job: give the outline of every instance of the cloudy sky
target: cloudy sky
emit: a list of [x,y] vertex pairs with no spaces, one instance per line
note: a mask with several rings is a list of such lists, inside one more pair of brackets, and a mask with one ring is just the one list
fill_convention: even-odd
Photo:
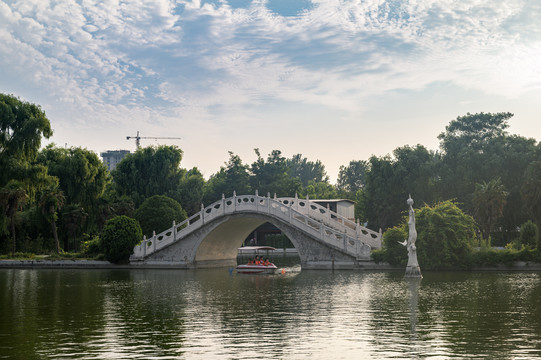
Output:
[[466,113],[508,111],[514,113],[509,132],[541,140],[541,2],[537,0],[192,0],[80,0],[50,1],[42,0],[0,1],[0,91],[43,106],[55,132],[51,140],[60,146],[81,146],[97,152],[120,149],[135,150],[135,142],[125,136],[176,137],[182,140],[141,140],[142,145],[174,144],[184,150],[183,168],[199,167],[207,178],[228,160],[228,151],[234,151],[246,164],[255,161],[254,147],[265,156],[276,148],[288,157],[300,152],[311,161],[321,160],[334,183],[339,167],[353,161],[387,154],[399,146],[421,144],[432,150],[438,149],[437,136],[451,120]]

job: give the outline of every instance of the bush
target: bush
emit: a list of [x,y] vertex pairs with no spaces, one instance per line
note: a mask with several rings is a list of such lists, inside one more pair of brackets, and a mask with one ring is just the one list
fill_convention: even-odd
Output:
[[520,231],[520,244],[531,248],[535,248],[537,244],[538,232],[538,228],[536,224],[529,220],[521,226]]
[[133,248],[142,240],[143,234],[140,226],[136,220],[123,215],[112,218],[107,221],[101,236],[101,248],[107,261],[115,263],[127,261],[133,252]]
[[175,200],[166,196],[156,195],[146,199],[136,211],[134,216],[139,223],[143,232],[147,237],[151,237],[153,231],[159,233],[172,227],[173,220],[177,223],[181,222],[187,218],[187,214],[182,208],[180,204]]
[[401,244],[404,240],[407,240],[408,236],[407,224],[403,225],[397,226],[387,230],[385,232],[383,235],[383,248],[384,254],[383,259],[387,262],[392,265],[401,265],[406,266],[408,258],[408,252],[406,247]]
[[[468,266],[468,256],[471,252],[476,238],[475,233],[476,227],[472,217],[463,213],[452,201],[446,201],[437,204],[433,207],[426,206],[416,211],[416,228],[418,235],[416,243],[418,259],[421,269],[431,270],[436,269],[447,269]],[[383,236],[383,254],[376,253],[374,260],[385,261],[393,265],[406,266],[408,258],[406,248],[401,243],[408,238],[407,216],[401,225],[387,230]]]
[[98,236],[95,236],[90,239],[82,242],[81,245],[81,254],[87,256],[96,256],[101,252],[101,248],[100,239]]

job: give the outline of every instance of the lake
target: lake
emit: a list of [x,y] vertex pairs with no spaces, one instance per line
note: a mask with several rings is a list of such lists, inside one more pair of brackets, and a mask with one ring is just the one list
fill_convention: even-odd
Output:
[[492,273],[448,272],[424,272],[422,280],[405,280],[403,273],[389,272],[330,271],[301,271],[300,266],[288,266],[282,275],[243,275],[226,268],[201,270],[0,269],[0,359],[342,359],[541,359],[541,275],[533,272]]

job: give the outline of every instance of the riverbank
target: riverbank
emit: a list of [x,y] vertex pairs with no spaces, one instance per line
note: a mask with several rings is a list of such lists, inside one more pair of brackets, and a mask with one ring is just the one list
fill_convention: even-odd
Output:
[[[57,260],[35,259],[22,260],[18,259],[11,260],[9,259],[0,260],[0,268],[32,268],[71,269],[142,269],[165,268],[176,268],[169,266],[154,266],[150,265],[140,266],[128,264],[114,264],[107,261],[100,260],[70,259]],[[500,271],[541,271],[541,263],[518,261],[508,265],[503,264],[494,266],[477,267],[469,269],[464,269],[446,270],[449,271],[477,271],[481,272]],[[386,263],[362,262],[358,267],[350,270],[373,271],[405,271],[402,267],[393,266]]]

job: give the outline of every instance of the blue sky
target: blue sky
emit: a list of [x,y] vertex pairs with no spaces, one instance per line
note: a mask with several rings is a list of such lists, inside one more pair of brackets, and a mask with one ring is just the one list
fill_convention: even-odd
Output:
[[254,147],[265,155],[278,148],[287,158],[300,152],[311,161],[321,160],[334,183],[339,167],[352,161],[390,154],[397,146],[421,144],[435,151],[438,147],[437,136],[451,120],[466,113],[510,111],[516,115],[510,120],[510,132],[540,140],[541,132],[541,3],[537,0],[419,0],[415,1],[381,0],[226,0],[206,1],[160,0],[152,1],[112,0],[50,1],[40,0],[0,1],[0,91],[43,106],[55,132],[50,140],[60,146],[81,146],[97,152],[120,149],[135,150],[135,143],[126,136],[177,137],[182,140],[142,140],[142,145],[173,144],[184,150],[183,168],[199,167],[207,178],[228,160],[228,151],[233,151],[247,163],[255,161]]

